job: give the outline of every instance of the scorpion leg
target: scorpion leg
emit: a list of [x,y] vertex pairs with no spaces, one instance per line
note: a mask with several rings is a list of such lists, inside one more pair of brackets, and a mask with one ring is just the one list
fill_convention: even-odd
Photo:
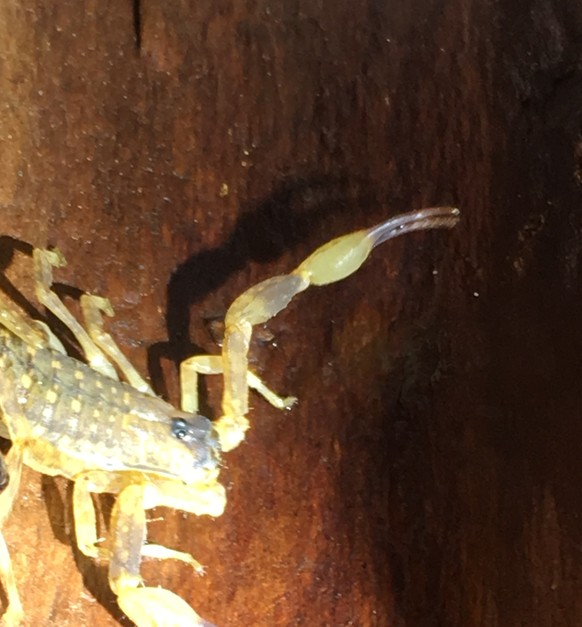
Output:
[[[73,494],[73,506],[75,525],[76,542],[79,549],[85,556],[97,559],[108,559],[109,551],[105,548],[98,546],[100,540],[97,536],[97,525],[95,509],[91,494],[87,487],[87,481],[92,473],[87,473],[86,477],[82,476],[75,479]],[[161,559],[174,559],[190,564],[199,575],[204,574],[204,567],[188,553],[175,550],[156,544],[143,544],[141,553],[142,557]]]
[[184,562],[192,567],[198,575],[204,575],[205,569],[203,565],[192,557],[189,553],[171,549],[161,545],[148,543],[142,546],[141,555],[145,557],[157,559],[173,559]]
[[81,298],[80,302],[89,335],[93,341],[119,368],[127,380],[133,387],[142,392],[153,396],[154,392],[129,361],[123,354],[109,333],[103,329],[103,313],[109,316],[113,316],[114,312],[109,300],[99,296],[84,294]]
[[59,298],[51,289],[53,281],[52,272],[52,267],[63,267],[66,263],[64,256],[57,250],[34,249],[33,256],[35,279],[35,292],[38,299],[43,305],[65,324],[73,334],[80,345],[90,366],[102,374],[113,379],[118,379],[115,369],[108,361],[103,353],[91,339],[87,333]]
[[97,527],[97,521],[95,509],[91,494],[88,488],[88,482],[86,476],[80,476],[75,479],[73,490],[73,509],[76,543],[79,549],[85,556],[97,559],[100,558],[106,559],[109,554],[107,550],[98,546]]
[[[10,555],[2,532],[0,532],[0,580],[7,597],[8,605],[3,617],[3,624],[10,627],[19,625],[24,617],[24,613],[18,592]],[[2,527],[11,510],[19,486],[22,466],[22,450],[20,446],[13,444],[3,463],[5,467],[6,474],[9,478],[8,484],[0,496],[0,527]]]
[[225,320],[225,333],[222,353],[224,384],[222,407],[222,416],[215,424],[224,451],[231,450],[243,440],[249,425],[246,415],[248,411],[248,361],[247,357],[253,326],[264,323],[274,316],[287,306],[293,297],[311,285],[324,285],[342,280],[358,270],[375,246],[396,236],[416,230],[453,227],[459,221],[459,210],[451,207],[437,207],[399,215],[367,230],[361,230],[335,239],[320,247],[288,275],[274,277],[252,287],[236,299],[227,312]]
[[[112,526],[113,532],[109,570],[109,578],[112,589],[117,596],[119,606],[138,627],[211,627],[211,624],[205,621],[180,597],[168,590],[161,588],[143,586],[140,574],[140,564],[146,538],[146,523],[145,510],[155,506],[159,503],[150,499],[159,492],[155,488],[152,494],[147,494],[153,486],[134,484],[123,489],[119,495],[112,514]],[[184,555],[152,544],[156,548],[154,556],[165,558],[180,555],[179,560]]]
[[[198,413],[198,375],[223,374],[223,363],[221,355],[199,355],[184,360],[180,365],[181,391],[182,389],[181,407],[183,411]],[[268,388],[256,374],[247,369],[247,385],[263,396],[270,404],[279,409],[289,409],[296,401],[296,397],[281,397]]]
[[[191,565],[198,574],[204,574],[203,566],[189,554],[156,544],[146,544],[146,522],[145,511],[159,505],[183,510],[199,515],[219,516],[223,511],[226,500],[224,488],[215,479],[206,484],[185,488],[182,482],[160,479],[154,484],[127,484],[127,477],[98,471],[89,471],[75,478],[73,499],[75,528],[79,548],[87,556],[109,560],[109,576],[111,588],[118,597],[120,608],[140,627],[158,627],[169,625],[181,625],[194,627],[211,626],[200,618],[189,605],[172,592],[158,588],[141,587],[140,564],[143,557],[162,559],[176,559]],[[112,513],[110,528],[111,541],[104,547],[97,546],[96,517],[91,492],[110,492],[119,494]]]

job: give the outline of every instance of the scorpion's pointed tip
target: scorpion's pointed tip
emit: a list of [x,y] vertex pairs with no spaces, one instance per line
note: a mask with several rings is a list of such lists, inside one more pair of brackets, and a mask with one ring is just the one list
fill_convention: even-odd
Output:
[[459,208],[455,206],[446,206],[439,206],[423,209],[417,212],[417,216],[422,216],[426,218],[433,217],[433,218],[446,216],[451,217],[458,217],[462,214]]
[[452,223],[452,226],[456,225],[459,221],[461,216],[461,210],[457,207],[446,207],[447,212],[450,219]]
[[447,206],[434,206],[397,215],[373,227],[366,232],[366,237],[371,243],[372,248],[390,239],[408,232],[441,228],[452,228],[459,222],[460,216],[460,211],[457,207]]

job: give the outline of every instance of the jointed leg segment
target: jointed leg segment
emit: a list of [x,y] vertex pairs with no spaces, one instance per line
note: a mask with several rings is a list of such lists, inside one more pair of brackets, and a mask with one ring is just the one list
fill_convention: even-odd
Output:
[[[114,312],[109,300],[99,296],[84,294],[80,300],[81,307],[86,324],[87,332],[78,322],[51,288],[53,282],[52,267],[63,267],[66,263],[63,255],[57,250],[34,249],[33,254],[35,272],[36,294],[39,301],[66,325],[80,344],[89,365],[102,374],[113,379],[118,379],[117,372],[107,358],[111,359],[118,367],[130,384],[143,393],[154,395],[153,390],[122,353],[110,334],[104,330],[102,313],[112,317]],[[65,351],[59,341],[43,323],[34,321],[43,326],[50,348]]]
[[[180,364],[182,397],[181,406],[182,410],[198,414],[198,374],[206,375],[223,374],[222,355],[199,355],[187,359]],[[291,396],[282,398],[265,385],[261,379],[251,370],[247,370],[247,385],[263,396],[270,404],[279,409],[290,409],[297,399]]]
[[35,290],[38,300],[67,326],[74,335],[81,347],[90,366],[102,374],[113,379],[117,379],[117,373],[101,351],[91,339],[87,333],[58,297],[51,289],[53,281],[52,272],[52,267],[62,267],[66,263],[64,257],[60,251],[54,250],[34,249],[33,254],[35,277]]
[[84,294],[81,298],[80,302],[89,335],[93,341],[119,368],[127,380],[133,387],[142,392],[153,396],[154,392],[149,385],[141,376],[121,351],[109,333],[104,330],[102,314],[113,316],[114,312],[109,300],[99,296]]
[[[73,506],[75,525],[76,542],[79,549],[83,554],[91,558],[109,560],[112,553],[113,548],[99,545],[100,541],[97,536],[97,523],[94,505],[91,493],[87,487],[86,477],[81,476],[75,481],[73,495]],[[188,553],[170,549],[160,545],[143,543],[141,549],[141,557],[146,557],[160,559],[174,559],[190,564],[197,573],[203,574],[204,570],[203,566]],[[146,506],[142,501],[142,509]],[[115,527],[113,523],[112,528],[115,532]]]

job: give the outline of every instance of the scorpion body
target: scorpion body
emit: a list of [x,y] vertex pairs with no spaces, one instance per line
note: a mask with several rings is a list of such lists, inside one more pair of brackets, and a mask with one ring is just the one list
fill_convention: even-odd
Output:
[[[113,472],[139,471],[193,483],[198,477],[218,469],[220,445],[211,423],[207,418],[181,412],[160,398],[142,393],[123,381],[108,379],[82,362],[48,348],[34,348],[7,330],[0,329],[0,369],[2,376],[0,403],[9,417],[18,416],[18,420],[10,420],[13,436],[29,441],[24,453],[24,463],[48,475],[61,475],[71,479],[96,468]],[[183,421],[196,431],[196,438],[188,445],[178,430]]]
[[[190,554],[147,542],[146,511],[160,505],[200,515],[220,516],[226,503],[225,489],[218,481],[221,454],[237,447],[248,428],[248,389],[253,388],[277,408],[290,408],[297,399],[275,395],[248,367],[247,355],[253,326],[267,321],[287,306],[293,297],[311,285],[324,285],[347,277],[358,269],[375,246],[402,233],[429,228],[452,228],[460,218],[458,210],[444,206],[399,215],[370,229],[348,234],[320,247],[290,274],[273,277],[249,289],[236,299],[226,314],[222,355],[193,356],[180,364],[182,395],[180,411],[157,396],[127,360],[103,326],[102,314],[114,314],[108,300],[84,293],[80,302],[86,325],[81,326],[52,290],[52,268],[64,265],[63,256],[56,250],[33,249],[35,288],[37,299],[70,330],[84,355],[86,364],[67,355],[61,342],[44,323],[26,318],[10,301],[0,295],[0,434],[13,442],[0,470],[0,527],[8,515],[17,492],[22,463],[45,475],[62,475],[73,482],[73,508],[76,542],[83,555],[108,562],[108,581],[121,608],[138,627],[195,627],[210,626],[181,598],[167,589],[145,586],[139,573],[142,558],[175,559],[188,563],[199,573],[204,569]],[[6,543],[0,532],[0,579],[9,602],[2,620],[10,627],[20,624],[24,615]],[[224,385],[221,416],[213,422],[198,414],[197,378],[201,374],[223,374]],[[110,493],[116,496],[105,542],[98,538],[92,493]]]

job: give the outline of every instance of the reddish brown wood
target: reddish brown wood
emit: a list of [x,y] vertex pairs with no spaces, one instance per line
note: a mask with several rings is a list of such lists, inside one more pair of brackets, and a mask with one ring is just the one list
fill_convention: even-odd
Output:
[[[301,403],[284,415],[254,397],[248,441],[227,457],[223,477],[230,499],[223,517],[207,521],[166,509],[154,513],[150,537],[193,554],[207,566],[207,577],[198,579],[181,563],[145,564],[146,581],[173,589],[217,625],[500,626],[570,626],[580,623],[582,500],[579,490],[582,388],[580,129],[582,12],[577,4],[542,0],[501,4],[470,1],[227,2],[223,0],[104,2],[7,2],[0,4],[0,213],[2,233],[33,245],[59,245],[70,262],[58,280],[110,297],[118,314],[109,326],[128,356],[175,402],[179,398],[175,362],[196,350],[216,351],[205,320],[222,314],[232,299],[255,281],[289,270],[319,243],[411,207],[458,202],[464,220],[454,233],[416,234],[381,247],[360,273],[340,284],[306,292],[268,327],[274,339],[253,345],[253,364],[275,389],[298,395]],[[109,592],[104,569],[79,555],[72,538],[70,484],[26,472],[19,501],[5,531],[12,552],[29,625],[125,624]],[[7,274],[30,297],[30,273],[26,257],[17,254]],[[220,381],[207,382],[207,407],[214,417],[219,406]]]

